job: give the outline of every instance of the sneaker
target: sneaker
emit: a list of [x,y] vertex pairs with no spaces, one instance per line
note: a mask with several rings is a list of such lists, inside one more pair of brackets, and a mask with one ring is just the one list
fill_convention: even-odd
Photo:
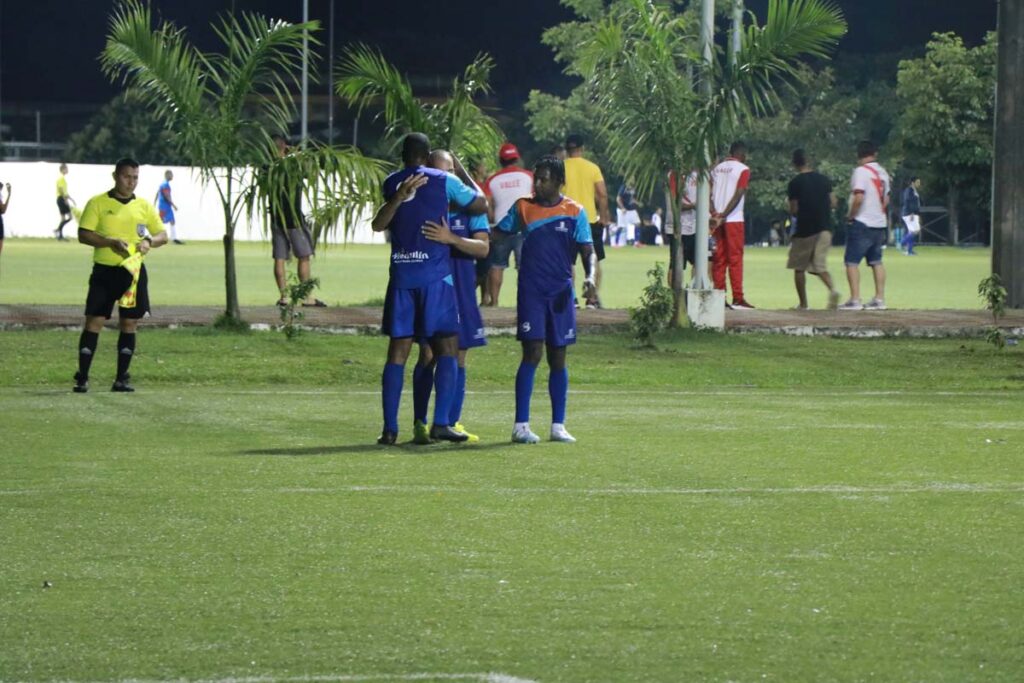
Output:
[[875,297],[866,304],[864,306],[864,310],[870,310],[881,311],[888,310],[884,301],[885,300]]
[[395,445],[397,441],[397,432],[390,431],[385,428],[377,440],[377,445]]
[[447,441],[458,443],[464,442],[468,440],[468,434],[458,432],[448,425],[439,425],[435,424],[430,428],[429,439]]
[[531,431],[528,426],[527,426],[516,429],[513,430],[511,440],[513,443],[528,444],[535,444],[540,442],[540,437]]
[[734,300],[732,304],[732,310],[753,310],[755,307],[747,302],[744,298],[739,300]]
[[844,311],[858,311],[863,310],[864,307],[858,299],[851,299],[841,305],[839,305],[837,310]]
[[135,392],[135,388],[129,383],[129,378],[127,377],[116,379],[111,388],[111,392],[128,393]]
[[840,297],[840,293],[836,290],[832,290],[828,296],[828,310],[836,310],[839,304]]
[[177,239],[176,239],[172,242],[176,245],[185,245],[185,242],[181,240]]
[[554,442],[575,443],[576,439],[567,431],[564,425],[558,424],[552,424],[550,435],[550,440]]
[[89,386],[87,376],[83,375],[79,372],[76,372],[74,376],[75,384],[73,388],[73,393],[87,393]]
[[791,307],[790,310],[795,311],[805,311],[810,310],[808,306],[801,305],[798,305]]
[[425,422],[418,420],[414,421],[413,438],[412,440],[414,444],[425,445],[432,443],[430,432]]
[[467,441],[471,443],[479,442],[480,439],[479,436],[468,432],[462,424],[461,422],[456,422],[451,428],[458,433],[467,435]]

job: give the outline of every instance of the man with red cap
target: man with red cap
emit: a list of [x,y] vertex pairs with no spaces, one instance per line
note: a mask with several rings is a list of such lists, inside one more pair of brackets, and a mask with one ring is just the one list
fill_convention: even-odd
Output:
[[[498,156],[501,169],[486,180],[482,187],[489,204],[490,222],[492,228],[503,219],[518,199],[533,196],[533,174],[520,166],[520,155],[516,146],[510,142],[506,142],[500,147]],[[503,270],[509,266],[509,258],[512,251],[516,251],[516,263],[518,268],[523,235],[519,234],[492,244],[487,260],[487,280],[484,297],[481,303],[486,306],[497,306],[503,279]]]

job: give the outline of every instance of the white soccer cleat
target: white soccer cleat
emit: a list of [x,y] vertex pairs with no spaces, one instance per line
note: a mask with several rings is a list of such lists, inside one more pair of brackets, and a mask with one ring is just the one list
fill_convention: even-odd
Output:
[[864,307],[858,299],[850,299],[845,304],[839,305],[837,310],[842,311],[860,311],[864,309]]
[[864,310],[869,310],[882,311],[887,310],[884,300],[876,297],[864,305]]
[[540,442],[540,437],[531,431],[528,425],[524,426],[516,427],[513,430],[511,440],[513,443],[528,444],[535,444]]
[[563,424],[552,424],[550,435],[550,440],[554,442],[575,443],[576,439],[568,432]]

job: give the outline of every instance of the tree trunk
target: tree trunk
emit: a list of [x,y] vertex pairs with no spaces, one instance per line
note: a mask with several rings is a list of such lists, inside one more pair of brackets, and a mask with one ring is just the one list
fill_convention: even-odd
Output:
[[673,294],[673,309],[669,324],[670,329],[680,327],[684,302],[683,281],[683,268],[685,264],[683,260],[683,253],[681,237],[681,223],[680,208],[681,202],[673,202],[670,192],[666,190],[666,195],[669,199],[668,204],[672,209],[672,215],[674,242],[672,258],[676,265],[671,274],[671,286]]
[[240,321],[241,319],[238,295],[235,254],[233,234],[234,230],[230,204],[226,204],[224,208],[225,226],[225,233],[223,237],[225,272],[226,303],[225,316],[232,321]]
[[1020,181],[1024,171],[1024,96],[1024,3],[1005,0],[999,3],[997,85],[993,174],[992,241],[992,270],[1000,276],[1008,294],[1008,306],[1012,308],[1024,308],[1024,187]]
[[959,218],[958,195],[958,188],[955,186],[950,186],[948,193],[948,206],[950,233],[950,243],[955,246],[959,244]]

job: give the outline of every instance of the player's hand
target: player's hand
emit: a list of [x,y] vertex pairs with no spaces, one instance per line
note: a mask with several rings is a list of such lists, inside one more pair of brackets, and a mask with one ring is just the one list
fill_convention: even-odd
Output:
[[411,198],[417,190],[428,182],[428,177],[424,174],[416,174],[407,178],[399,184],[396,190],[396,197],[403,202]]
[[152,246],[151,241],[147,239],[143,239],[136,244],[136,249],[140,254],[145,255],[151,250]]
[[118,239],[112,239],[108,245],[114,252],[126,258],[130,255],[129,250],[129,246],[126,241]]
[[456,241],[456,237],[449,228],[446,219],[442,218],[440,223],[436,223],[432,221],[427,221],[422,229],[424,236],[431,240],[445,244],[451,244]]

